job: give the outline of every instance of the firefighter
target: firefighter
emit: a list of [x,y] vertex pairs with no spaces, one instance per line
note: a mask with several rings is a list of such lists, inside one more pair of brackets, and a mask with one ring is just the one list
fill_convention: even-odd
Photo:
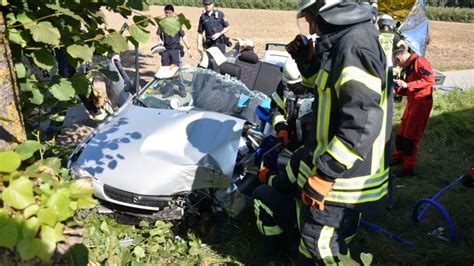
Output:
[[[377,25],[379,29],[379,41],[386,55],[388,68],[387,77],[388,88],[393,89],[393,76],[399,76],[401,70],[398,68],[394,69],[392,60],[393,56],[394,47],[401,45],[404,41],[401,35],[397,32],[396,27],[396,22],[390,15],[386,14],[382,14],[377,21]],[[397,102],[401,101],[401,96],[396,94],[394,97]]]
[[281,138],[286,148],[292,142],[296,143],[298,141],[294,138],[297,137],[295,121],[297,117],[297,105],[299,97],[308,97],[309,95],[301,84],[301,75],[295,62],[293,59],[288,59],[283,66],[282,80],[278,85],[276,91],[272,94],[271,109],[271,116],[272,126],[276,133],[277,137]]
[[404,43],[398,46],[394,52],[393,60],[395,65],[401,67],[406,77],[404,80],[399,79],[395,80],[395,92],[400,95],[407,96],[407,103],[402,117],[400,126],[396,133],[396,149],[393,154],[393,160],[392,165],[402,164],[403,168],[395,172],[395,177],[399,177],[414,176],[415,174],[418,146],[427,124],[433,103],[433,98],[432,93],[435,82],[434,73],[431,65],[426,58],[415,53],[409,54],[408,48]]
[[[265,252],[267,256],[277,255],[283,249],[288,237],[299,234],[297,265],[337,264],[342,256],[349,256],[347,244],[356,233],[361,213],[377,212],[385,209],[388,190],[389,171],[388,166],[392,112],[388,107],[392,94],[385,86],[386,60],[385,55],[378,41],[378,32],[370,21],[373,16],[357,3],[332,0],[298,0],[298,16],[305,18],[309,25],[310,32],[320,36],[314,46],[309,42],[304,43],[300,34],[286,48],[296,61],[305,80],[310,84],[315,84],[316,94],[313,106],[313,119],[315,123],[303,146],[296,151],[286,167],[286,171],[278,175],[269,175],[268,184],[260,185],[253,193],[254,205],[258,229],[265,237]],[[311,76],[304,76],[311,67],[319,69]]]
[[[202,56],[203,48],[207,49],[214,46],[218,47],[225,54],[225,48],[228,42],[228,38],[224,35],[229,29],[230,26],[227,20],[225,20],[224,14],[222,11],[214,10],[213,0],[203,0],[203,4],[205,12],[200,16],[198,27],[197,43],[198,51]],[[203,44],[203,33],[205,33],[205,40]]]

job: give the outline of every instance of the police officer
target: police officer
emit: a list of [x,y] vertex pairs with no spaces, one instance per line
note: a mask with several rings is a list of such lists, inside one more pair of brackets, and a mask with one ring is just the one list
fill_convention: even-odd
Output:
[[[161,53],[161,60],[162,66],[168,66],[173,65],[180,66],[180,56],[182,56],[184,51],[182,50],[184,49],[180,43],[180,39],[182,39],[188,53],[190,57],[192,57],[191,48],[185,35],[185,32],[181,28],[173,37],[165,33],[158,27],[157,34],[160,39],[160,42],[165,46],[166,50],[165,52]],[[164,7],[165,16],[167,17],[174,16],[174,9],[173,5],[169,4]]]
[[[181,66],[181,58],[184,54],[184,48],[179,41],[182,39],[185,45],[189,55],[192,59],[192,52],[186,36],[182,28],[173,36],[171,36],[165,33],[158,27],[157,33],[162,43],[165,47],[167,51],[160,53],[161,57],[161,62],[162,66]],[[174,92],[170,84],[167,84],[162,88],[163,92],[163,98],[167,98],[173,96]],[[174,16],[174,9],[173,5],[169,4],[164,7],[165,16],[167,17]],[[181,82],[179,85],[178,95],[182,97],[186,97],[186,92],[184,87]]]
[[[207,49],[214,46],[218,47],[225,54],[225,47],[228,41],[225,34],[229,29],[229,23],[225,20],[223,11],[214,10],[213,0],[203,0],[203,4],[205,12],[200,16],[198,27],[197,44],[198,50],[201,55],[204,49]],[[205,33],[205,40],[203,44],[203,33]]]
[[[373,15],[357,3],[339,0],[298,0],[298,16],[304,17],[310,28],[310,32],[320,36],[314,47],[300,40],[299,36],[286,48],[297,63],[302,75],[311,74],[305,77],[309,84],[314,84],[316,89],[313,107],[313,119],[315,123],[303,146],[294,153],[282,174],[269,176],[268,185],[262,185],[253,192],[254,204],[258,228],[265,237],[266,251],[280,252],[277,243],[285,243],[283,235],[298,232],[300,237],[297,265],[338,264],[343,256],[349,256],[347,244],[356,232],[361,213],[384,210],[388,191],[388,150],[390,146],[391,116],[388,104],[391,100],[391,91],[386,89],[386,57],[378,41],[378,33],[371,21]],[[317,70],[312,74],[299,66],[308,66],[307,61]]]

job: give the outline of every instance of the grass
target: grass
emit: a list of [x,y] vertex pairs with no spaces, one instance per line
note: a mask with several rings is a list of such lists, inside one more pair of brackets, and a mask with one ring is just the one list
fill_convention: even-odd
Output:
[[[431,209],[419,224],[414,223],[411,216],[416,201],[421,198],[428,198],[461,175],[463,170],[468,167],[474,167],[474,89],[466,91],[435,92],[433,110],[419,150],[417,177],[397,180],[394,195],[394,209],[380,217],[366,219],[370,222],[385,227],[401,237],[415,243],[415,248],[408,247],[390,238],[384,234],[361,227],[356,237],[350,245],[352,257],[358,258],[360,252],[373,253],[375,265],[472,265],[474,261],[474,188],[466,188],[459,184],[441,196],[438,201],[448,210],[456,225],[456,240],[453,244],[427,234],[439,227],[444,227],[447,231],[447,225],[435,210]],[[166,261],[176,264],[212,265],[216,264],[235,265],[262,265],[266,262],[262,258],[262,240],[256,228],[252,211],[248,211],[231,221],[231,229],[223,242],[214,242],[196,232],[195,228],[180,226],[179,239],[169,234],[154,236],[159,242],[151,240],[141,245],[146,255],[139,260],[136,249],[124,250],[120,254],[151,265],[164,263]],[[150,237],[147,227],[126,226],[117,224],[108,218],[93,216],[86,224],[86,228],[95,228],[95,234],[103,230],[103,221],[108,222],[108,229],[120,239],[125,234],[137,238]],[[400,103],[395,105],[394,130],[398,125],[405,103]],[[85,238],[85,243],[91,243],[93,234]],[[100,235],[96,235],[94,239],[101,239]]]

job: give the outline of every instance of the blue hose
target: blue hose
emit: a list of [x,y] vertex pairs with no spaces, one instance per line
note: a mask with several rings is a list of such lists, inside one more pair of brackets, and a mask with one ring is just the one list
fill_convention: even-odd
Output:
[[375,224],[372,224],[362,219],[360,221],[361,224],[370,229],[375,231],[384,233],[390,237],[391,238],[410,247],[414,247],[415,245],[411,242],[407,240],[403,239],[399,237],[394,233],[383,227]]

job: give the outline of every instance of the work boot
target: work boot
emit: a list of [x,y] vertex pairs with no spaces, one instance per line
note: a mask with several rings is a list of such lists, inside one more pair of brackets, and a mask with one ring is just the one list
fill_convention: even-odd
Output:
[[415,175],[414,169],[409,169],[403,168],[399,170],[394,172],[394,174],[395,178],[412,177]]

